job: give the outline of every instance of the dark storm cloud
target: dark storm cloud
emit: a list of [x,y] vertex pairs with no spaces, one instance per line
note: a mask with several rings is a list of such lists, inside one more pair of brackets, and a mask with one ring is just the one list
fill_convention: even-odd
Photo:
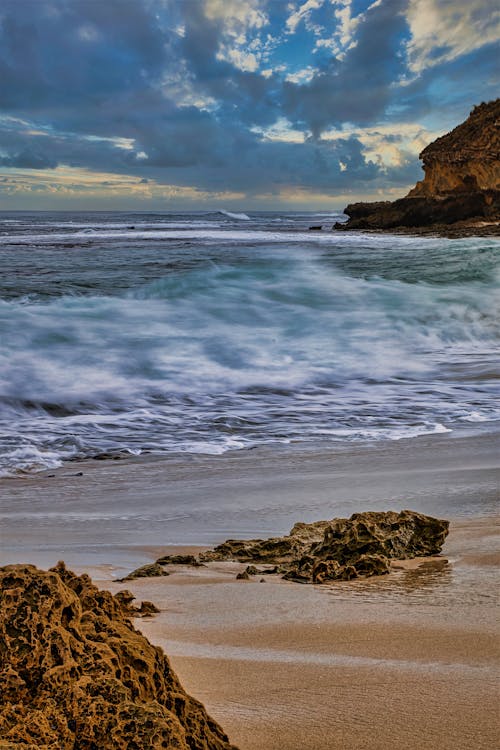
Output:
[[148,3],[142,3],[135,0],[107,0],[103,2],[88,0],[55,0],[51,2],[40,2],[36,0],[3,0],[0,9],[0,106],[21,112],[48,111],[52,108],[80,105],[82,96],[86,98],[85,105],[97,106],[106,96],[117,96],[140,88],[160,75],[166,60],[165,40]]
[[54,169],[57,165],[57,160],[50,156],[48,156],[42,152],[36,151],[27,148],[18,153],[7,157],[0,157],[0,166],[35,169]]
[[[253,147],[239,153],[229,154],[221,169],[219,165],[201,164],[195,168],[169,169],[169,177],[176,184],[193,185],[195,180],[198,187],[210,191],[236,190],[244,192],[250,196],[266,193],[277,193],[283,185],[301,190],[318,191],[332,195],[339,192],[349,192],[353,189],[363,189],[369,184],[376,181],[381,175],[378,165],[366,159],[362,153],[362,144],[355,138],[327,141],[311,139],[304,143],[290,143],[255,140]],[[148,172],[152,178],[158,178],[159,170],[152,169]]]

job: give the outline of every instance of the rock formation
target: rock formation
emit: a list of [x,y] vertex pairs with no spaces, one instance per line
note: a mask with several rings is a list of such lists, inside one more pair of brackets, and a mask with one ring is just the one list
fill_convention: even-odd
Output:
[[296,523],[288,535],[281,537],[276,537],[263,540],[259,539],[253,540],[228,540],[209,551],[202,553],[199,557],[200,561],[207,562],[232,559],[244,562],[275,563],[287,563],[300,558],[309,551],[312,545],[321,541],[331,522],[325,521],[321,521],[309,524],[301,523]]
[[344,211],[350,218],[345,224],[337,223],[335,229],[390,229],[405,227],[416,229],[429,227],[452,226],[466,230],[466,225],[486,223],[493,225],[484,232],[497,234],[500,217],[500,99],[474,107],[466,121],[425,148],[420,155],[426,176],[405,197],[393,202],[357,203],[348,205]]
[[[198,557],[198,562],[206,563],[228,560],[250,563],[275,564],[271,569],[258,569],[252,564],[236,577],[247,580],[254,575],[280,573],[285,579],[308,583],[320,583],[333,580],[346,580],[357,577],[389,573],[391,559],[402,559],[439,554],[448,532],[449,522],[407,510],[399,511],[355,513],[348,519],[336,519],[311,523],[296,523],[288,535],[266,539],[238,540],[228,540],[211,550],[201,553]],[[132,575],[138,578],[136,570]],[[169,558],[160,558],[158,562]]]
[[129,596],[122,601],[108,592],[98,590],[87,576],[76,576],[60,564],[46,573],[30,565],[12,565],[0,569],[0,750],[155,750],[235,750],[222,730],[207,714],[202,704],[185,693],[162,650],[150,644],[132,625],[128,617]]
[[170,574],[162,568],[158,561],[151,564],[147,564],[135,570],[125,577],[117,580],[120,582],[124,582],[132,580],[143,577],[150,577],[167,576]]

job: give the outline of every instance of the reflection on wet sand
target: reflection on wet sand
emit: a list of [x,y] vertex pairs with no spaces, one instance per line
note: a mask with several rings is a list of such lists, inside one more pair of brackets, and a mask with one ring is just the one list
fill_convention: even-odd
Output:
[[[461,576],[456,576],[454,565],[444,558],[434,558],[406,568],[401,564],[394,565],[391,574],[386,576],[367,578],[334,585],[328,587],[328,594],[344,599],[361,597],[366,601],[375,601],[380,602],[381,597],[393,600],[403,599],[405,604],[440,604],[444,598],[449,599],[445,590],[453,584],[463,586],[466,581],[460,581]],[[414,561],[403,561],[411,563]]]

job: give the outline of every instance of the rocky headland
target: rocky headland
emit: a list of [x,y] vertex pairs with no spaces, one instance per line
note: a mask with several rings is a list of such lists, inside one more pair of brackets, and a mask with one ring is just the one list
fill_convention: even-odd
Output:
[[[195,556],[165,556],[158,559],[156,563],[136,570],[123,580],[132,580],[136,578],[163,575],[164,566],[183,564],[198,566],[218,561],[236,561],[244,563],[251,563],[239,577],[244,578],[254,575],[279,574],[285,579],[304,583],[319,583],[385,574],[390,572],[391,560],[433,556],[440,553],[449,529],[449,522],[408,510],[398,511],[354,513],[349,519],[341,518],[311,523],[296,523],[288,535],[266,539],[238,540],[228,540],[212,549]],[[272,566],[264,569],[255,568],[256,563]]]
[[11,565],[0,569],[0,750],[161,750],[236,750],[218,724],[208,716],[202,704],[185,693],[162,650],[150,644],[146,638],[132,626],[129,617],[138,613],[130,604],[134,597],[127,591],[115,596],[94,586],[88,576],[75,576],[60,563],[54,568],[46,572],[29,565]]
[[405,197],[392,202],[356,203],[348,205],[343,211],[350,217],[347,222],[334,224],[337,230],[411,231],[411,233],[438,233],[450,236],[500,235],[500,99],[475,106],[467,120],[426,147],[420,154],[425,175]]

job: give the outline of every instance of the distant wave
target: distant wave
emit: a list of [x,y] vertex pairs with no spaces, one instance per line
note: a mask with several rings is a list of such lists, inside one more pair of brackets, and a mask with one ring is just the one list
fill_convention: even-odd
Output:
[[228,217],[229,218],[237,220],[241,220],[250,221],[250,217],[247,214],[243,213],[235,213],[231,212],[221,209],[221,210],[217,212]]

